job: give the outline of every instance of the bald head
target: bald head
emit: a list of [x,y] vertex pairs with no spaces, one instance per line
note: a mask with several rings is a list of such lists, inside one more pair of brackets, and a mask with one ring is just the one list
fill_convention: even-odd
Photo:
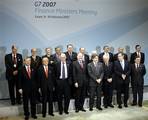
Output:
[[50,60],[46,57],[43,57],[42,60],[42,64],[44,65],[48,65],[49,61]]
[[65,62],[66,60],[66,55],[63,53],[61,53],[60,58],[62,62]]

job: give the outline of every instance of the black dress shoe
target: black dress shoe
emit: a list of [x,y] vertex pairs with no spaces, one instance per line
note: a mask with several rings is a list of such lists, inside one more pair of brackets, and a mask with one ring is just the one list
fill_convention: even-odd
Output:
[[46,114],[43,114],[42,117],[45,118],[46,116]]
[[121,109],[122,109],[122,105],[119,105],[118,108]]
[[31,116],[33,119],[37,119],[37,117],[38,116],[35,115]]
[[128,105],[126,104],[124,104],[124,107],[128,107]]
[[108,108],[107,104],[106,106],[105,104],[104,108]]
[[29,120],[29,116],[25,116],[24,120],[25,118],[25,120]]
[[93,111],[93,108],[90,108],[89,111]]
[[65,114],[69,114],[69,112],[67,111],[64,112]]
[[101,107],[97,107],[98,110],[102,111],[103,109]]
[[81,110],[82,112],[86,112],[86,111],[83,107]]
[[14,106],[15,104],[15,102],[13,102],[10,104]]
[[62,115],[63,113],[64,112],[59,112],[59,115]]
[[109,107],[113,108],[115,107],[111,104],[107,106],[109,106]]
[[75,112],[78,113],[79,111],[79,109],[76,109]]
[[136,106],[138,104],[134,103],[130,106]]
[[49,113],[50,116],[54,116],[54,114],[53,113]]
[[141,103],[139,106],[140,107],[142,107]]

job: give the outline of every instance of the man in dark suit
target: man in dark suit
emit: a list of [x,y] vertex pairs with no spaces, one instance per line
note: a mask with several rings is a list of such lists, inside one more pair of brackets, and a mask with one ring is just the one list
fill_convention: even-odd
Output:
[[55,63],[57,63],[61,61],[60,59],[61,53],[61,48],[60,47],[56,47],[55,50],[55,54],[53,54],[53,58]]
[[[56,81],[53,81],[54,76],[55,77],[53,73],[53,71],[51,66],[49,66],[48,58],[47,57],[43,57],[45,58],[42,58],[42,64],[39,68],[38,71],[38,76],[40,81],[40,85],[42,97],[42,115],[45,119],[46,115],[47,103],[48,101],[48,114],[52,116],[54,116],[53,111],[53,98],[54,82]],[[40,89],[39,90],[40,92]]]
[[124,48],[119,47],[118,50],[118,54],[117,52],[114,56],[114,61],[117,61],[118,59],[118,55],[119,53],[123,53],[124,55],[124,60],[126,60],[127,62],[128,58],[127,54],[124,53]]
[[80,47],[79,52],[82,53],[83,57],[83,63],[84,61],[87,66],[89,62],[90,62],[89,57],[90,56],[85,53],[85,48],[81,48]]
[[72,44],[68,44],[67,47],[67,52],[65,52],[66,58],[66,60],[69,64],[74,63],[72,62],[77,60],[77,53],[73,52],[73,45]]
[[30,99],[31,111],[31,117],[35,119],[37,119],[36,112],[36,108],[35,95],[36,89],[38,82],[39,81],[35,81],[37,80],[33,78],[35,77],[34,71],[31,67],[30,64],[31,66],[31,61],[30,57],[26,57],[24,62],[25,64],[19,71],[19,91],[22,95],[23,92],[23,106],[24,110],[25,120],[29,120],[29,114],[30,116],[29,109],[29,101]]
[[83,107],[85,99],[86,93],[86,88],[88,83],[87,72],[87,67],[85,63],[83,61],[83,57],[82,53],[78,53],[77,57],[77,61],[74,61],[73,64],[73,75],[75,90],[75,104],[76,112],[80,112],[78,111],[80,110],[84,112],[86,112],[86,111]]
[[92,111],[93,111],[94,102],[95,94],[96,93],[97,98],[96,103],[96,107],[98,110],[102,110],[101,105],[101,98],[102,84],[103,74],[104,76],[103,64],[98,61],[98,59],[99,59],[97,54],[92,54],[91,58],[92,60],[92,62],[88,64],[88,73],[90,78],[89,81],[90,98],[89,105],[89,110]]
[[131,69],[130,65],[128,61],[124,60],[124,55],[123,53],[119,53],[118,56],[118,61],[115,61],[114,64],[114,71],[116,76],[117,92],[117,98],[118,108],[122,109],[120,108],[122,108],[122,104],[121,95],[123,91],[124,97],[124,106],[127,107],[128,107],[127,103],[129,95],[129,89],[130,75]]
[[104,100],[103,98],[104,106],[105,108],[110,107],[112,107],[113,109],[114,105],[113,107],[112,102],[113,88],[112,76],[113,74],[113,63],[111,62],[109,62],[109,57],[105,55],[103,57],[104,74],[103,81],[103,88]]
[[[72,74],[71,65],[66,62],[66,56],[63,52],[60,57],[61,61],[57,63],[56,68],[57,73],[56,74],[57,78],[56,82],[57,84],[57,88],[58,102],[59,114],[62,115],[63,113],[63,109],[65,113],[65,114],[69,114],[68,110],[70,101],[70,85],[72,85],[72,78],[71,80]],[[63,96],[64,98],[64,107],[63,104]]]
[[[12,106],[13,104],[14,106],[17,101],[18,104],[21,104],[21,96],[19,92],[18,91],[18,71],[20,67],[22,67],[23,62],[22,57],[22,55],[18,53],[17,52],[17,48],[14,44],[12,47],[12,53],[6,55],[5,58],[6,74],[6,78],[8,81],[9,92],[11,101]],[[15,93],[16,95],[16,102],[15,100]],[[15,85],[16,87],[16,92],[15,89]]]
[[141,53],[141,46],[139,45],[137,45],[135,46],[136,52],[132,53],[131,56],[130,63],[133,64],[135,63],[135,59],[137,56],[140,57],[141,60],[140,63],[144,64],[145,60],[145,55],[142,51]]
[[[72,65],[74,61],[78,60],[77,59],[77,53],[73,52],[73,45],[72,44],[68,44],[67,47],[67,52],[65,52],[66,58],[67,63]],[[75,91],[74,93],[75,89],[72,83],[71,88],[71,98],[74,98],[75,94],[74,96],[75,93]],[[74,81],[73,78],[73,74],[72,77],[72,81]]]
[[[39,67],[41,64],[41,57],[39,56],[37,56],[37,49],[36,48],[32,48],[31,51],[31,57],[30,55],[31,61],[31,68],[33,68],[35,73],[34,72],[35,76],[36,81],[38,78],[38,76],[37,71]],[[36,102],[38,102],[36,103],[41,102],[40,96],[40,92],[39,94],[38,89],[36,89],[36,99],[37,97]]]
[[142,107],[143,97],[143,92],[144,80],[144,76],[146,73],[145,65],[139,62],[141,61],[140,58],[141,57],[136,57],[135,59],[135,63],[131,65],[131,82],[133,94],[133,101],[132,106],[138,105],[137,104],[137,94],[138,96],[138,103],[139,107]]
[[104,52],[100,53],[99,56],[99,61],[103,63],[103,55],[105,55],[109,57],[109,62],[113,62],[113,54],[110,52],[108,51],[110,50],[109,46],[104,46],[103,48]]
[[54,66],[54,59],[52,54],[51,56],[51,48],[49,47],[45,49],[46,54],[42,56],[42,58],[47,57],[49,60],[49,65]]

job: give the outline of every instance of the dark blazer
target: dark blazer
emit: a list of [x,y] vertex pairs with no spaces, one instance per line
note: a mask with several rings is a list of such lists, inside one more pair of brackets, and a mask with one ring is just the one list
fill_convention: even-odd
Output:
[[[131,67],[128,61],[125,61],[125,65],[124,70],[123,70],[121,65],[119,61],[115,61],[114,64],[114,71],[116,76],[116,80],[117,84],[119,83],[120,84],[124,83],[122,82],[129,83],[130,81],[130,79]],[[125,80],[122,79],[122,74],[125,74],[126,76]]]
[[[110,51],[109,54],[109,62],[113,62],[114,61],[113,56],[113,55]],[[103,52],[99,54],[99,61],[103,63],[103,58],[104,52]]]
[[95,67],[93,62],[89,63],[87,67],[88,67],[89,81],[89,86],[98,86],[99,85],[96,81],[96,79],[101,79],[102,80],[104,75],[104,71],[103,64],[99,62],[98,61],[97,69],[95,68],[97,67]]
[[[68,76],[67,81],[69,85],[72,85],[72,68],[70,64],[68,63],[66,63],[67,67],[67,74]],[[59,81],[61,72],[61,62],[58,62],[56,65],[56,82],[58,85]]]
[[[135,52],[131,54],[130,63],[133,64],[135,63],[135,58],[137,57],[137,53]],[[141,55],[141,63],[143,64],[145,61],[145,54],[141,52],[140,51]]]
[[113,72],[113,63],[109,62],[108,66],[106,66],[103,62],[104,71],[104,75],[103,79],[107,80],[108,79],[112,78]]
[[61,61],[60,58],[57,57],[56,53],[52,55],[53,59],[55,63],[56,64]]
[[136,84],[141,85],[143,86],[144,84],[144,76],[146,73],[145,65],[144,64],[140,64],[138,68],[136,70],[136,68],[135,64],[132,64],[131,67],[131,84],[134,85]]
[[29,78],[27,71],[25,66],[24,66],[20,68],[19,71],[19,89],[23,89],[23,92],[28,93],[34,90],[36,90],[37,87],[39,83],[38,82],[35,78],[34,80],[35,73],[34,75],[34,70],[31,68],[30,67],[31,71],[31,78]]
[[[47,57],[49,61],[49,65],[53,65],[54,63],[54,59],[52,54],[49,58],[47,55],[43,55],[45,56],[42,56],[42,58]],[[50,62],[53,61],[53,63]]]
[[17,62],[16,68],[14,68],[13,58],[12,57],[12,53],[9,54],[8,53],[5,57],[5,61],[6,71],[6,79],[9,80],[13,77],[13,71],[16,70],[20,69],[22,67],[23,63],[22,55],[18,53],[16,54]]
[[38,78],[40,82],[40,87],[42,91],[43,92],[47,92],[47,90],[53,91],[54,86],[55,82],[53,78],[55,78],[54,74],[53,73],[53,68],[50,66],[48,66],[48,78],[46,78],[46,76],[43,65],[41,65],[38,70]]
[[66,60],[69,64],[74,63],[72,62],[77,60],[77,53],[73,52],[72,51],[72,56],[71,58],[68,52],[65,52],[66,58]]
[[87,85],[88,81],[87,71],[87,67],[85,63],[83,63],[83,70],[81,67],[78,61],[74,61],[73,64],[73,79],[75,84],[77,82],[79,86],[80,87],[84,85],[84,84]]
[[[118,54],[120,53],[116,53],[114,56],[114,61],[117,61],[118,59]],[[127,54],[124,53],[124,60],[128,60],[128,58]]]
[[32,57],[33,56],[29,56],[31,57],[31,68],[33,68],[36,72],[37,70],[41,64],[41,57],[37,56],[36,57],[35,61]]
[[89,62],[90,62],[89,57],[87,54],[84,54],[84,58],[86,66]]

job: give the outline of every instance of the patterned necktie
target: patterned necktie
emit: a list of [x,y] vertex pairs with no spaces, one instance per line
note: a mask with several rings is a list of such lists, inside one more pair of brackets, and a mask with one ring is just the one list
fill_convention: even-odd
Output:
[[65,67],[63,62],[62,69],[62,79],[65,79]]

